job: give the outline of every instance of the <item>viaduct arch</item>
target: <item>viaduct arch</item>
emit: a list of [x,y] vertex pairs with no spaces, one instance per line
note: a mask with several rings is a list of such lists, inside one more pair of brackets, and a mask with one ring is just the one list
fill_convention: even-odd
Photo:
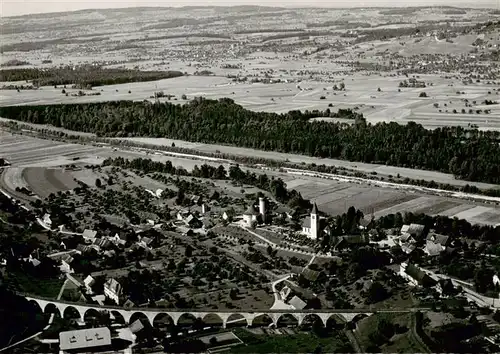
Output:
[[[82,304],[25,296],[27,300],[39,306],[43,313],[54,312],[62,317],[71,311],[73,314],[77,314],[77,319],[81,321],[91,312],[98,311],[108,311],[114,318],[118,318],[126,324],[131,324],[138,316],[147,318],[150,324],[154,325],[155,321],[162,317],[166,316],[174,325],[178,325],[180,317],[184,315],[190,315],[197,319],[203,320],[209,315],[218,317],[222,322],[223,328],[226,328],[230,317],[237,318],[237,321],[243,318],[248,326],[252,326],[256,318],[260,318],[266,316],[270,318],[275,327],[278,325],[278,321],[285,315],[291,316],[297,320],[299,327],[303,323],[305,319],[319,318],[325,327],[329,319],[335,315],[342,315],[346,317],[354,317],[361,314],[366,315],[371,315],[375,311],[351,310],[304,310],[300,311],[286,310],[274,310],[253,312],[245,311],[230,311],[220,310],[206,311],[165,309],[141,308],[126,309],[112,306],[101,306],[89,304]],[[391,312],[412,312],[412,309],[395,310]]]

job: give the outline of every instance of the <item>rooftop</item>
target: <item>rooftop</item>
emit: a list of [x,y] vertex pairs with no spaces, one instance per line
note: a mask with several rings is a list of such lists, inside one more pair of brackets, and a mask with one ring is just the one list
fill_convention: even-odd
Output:
[[63,350],[71,350],[78,349],[101,346],[111,345],[111,335],[110,331],[107,327],[98,328],[86,329],[62,332],[59,333],[60,349]]
[[255,209],[254,205],[250,205],[244,214],[245,215],[259,215],[259,212]]

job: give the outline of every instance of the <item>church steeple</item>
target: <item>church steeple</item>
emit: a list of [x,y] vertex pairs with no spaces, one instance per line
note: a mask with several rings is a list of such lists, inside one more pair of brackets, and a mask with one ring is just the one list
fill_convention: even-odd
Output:
[[311,211],[310,222],[311,220],[310,231],[310,237],[313,239],[317,239],[318,235],[318,228],[319,224],[318,219],[318,208],[315,202]]

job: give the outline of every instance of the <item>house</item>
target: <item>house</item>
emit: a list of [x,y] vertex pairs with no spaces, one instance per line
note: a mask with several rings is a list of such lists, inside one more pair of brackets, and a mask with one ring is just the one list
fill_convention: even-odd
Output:
[[191,213],[187,210],[181,210],[183,211],[179,211],[176,216],[177,220],[182,221],[184,221],[186,217],[187,218],[190,214]]
[[494,275],[493,276],[493,285],[500,285],[500,279],[496,274]]
[[288,303],[292,308],[296,310],[300,310],[304,309],[307,305],[304,301],[297,296],[295,295]]
[[201,214],[204,215],[210,211],[210,208],[206,203],[202,203],[201,208]]
[[418,267],[410,263],[404,262],[400,265],[399,275],[409,281],[411,285],[429,287],[434,285],[435,281],[423,271]]
[[42,219],[43,223],[49,227],[49,229],[52,225],[52,221],[50,217],[50,214],[44,214],[44,215]]
[[441,244],[433,242],[428,240],[424,248],[424,252],[429,256],[437,256],[446,249],[444,248]]
[[191,214],[184,220],[187,226],[194,229],[201,228],[203,225],[201,221],[192,214]]
[[350,235],[346,236],[342,236],[337,238],[334,246],[334,250],[340,251],[340,250],[356,248],[365,245],[369,244],[369,240],[367,235]]
[[103,255],[106,257],[111,258],[116,256],[116,251],[114,250],[108,250],[103,253]]
[[274,210],[274,214],[277,216],[281,216],[284,220],[291,220],[293,216],[293,214],[289,208],[283,206],[279,206]]
[[204,217],[202,221],[203,227],[204,230],[208,230],[214,226],[214,222],[212,221],[210,217]]
[[302,233],[306,235],[308,237],[314,240],[318,238],[319,221],[318,212],[318,208],[316,204],[317,203],[314,203],[311,211],[310,216],[305,219],[302,224]]
[[93,242],[95,240],[97,233],[97,231],[86,229],[85,229],[82,235],[85,240],[88,241]]
[[229,214],[225,211],[224,211],[222,215],[222,219],[226,221],[230,221],[231,218]]
[[191,198],[191,201],[193,204],[200,205],[200,204],[202,201],[202,197],[197,195],[193,195]]
[[285,286],[280,292],[280,296],[283,301],[286,301],[288,297],[289,297],[292,292],[292,290],[287,286]]
[[105,238],[96,238],[95,240],[94,238],[93,244],[99,247],[99,249],[106,249],[110,247],[111,246],[111,242],[109,239]]
[[252,223],[257,222],[258,216],[260,215],[258,211],[256,211],[255,207],[252,205],[251,204],[243,215],[243,220],[244,220],[247,227],[251,227],[252,225]]
[[119,304],[121,295],[123,290],[122,287],[114,278],[111,278],[105,282],[104,287],[104,295],[108,298],[115,302],[117,305]]
[[90,275],[88,275],[84,280],[84,285],[88,293],[92,293],[92,287],[95,283],[95,279]]
[[105,327],[101,327],[99,328],[94,328],[61,332],[59,334],[59,348],[62,352],[71,351],[80,351],[84,350],[87,352],[92,352],[91,348],[99,347],[100,348],[104,348],[109,347],[108,352],[111,348],[111,334],[109,328]]
[[65,256],[60,259],[61,264],[60,264],[59,268],[62,273],[74,273],[74,271],[72,267],[71,268],[71,263],[72,263],[74,259],[71,255],[67,254]]
[[133,302],[129,299],[127,299],[123,305],[124,308],[129,309],[127,308],[132,308],[136,307],[135,303]]
[[416,248],[416,245],[412,243],[404,243],[400,245],[401,249],[401,250],[407,254],[409,254],[413,252]]
[[443,248],[448,246],[450,242],[450,240],[449,236],[442,235],[434,233],[430,233],[427,237],[426,240],[434,243],[443,246]]
[[403,235],[407,234],[412,236],[417,239],[421,238],[424,232],[425,228],[425,226],[420,224],[413,224],[413,223],[409,225],[403,225],[401,229],[401,235]]
[[42,263],[36,258],[32,257],[31,253],[28,258],[24,258],[22,259],[26,262],[28,262],[30,263],[35,267],[39,266]]
[[140,319],[138,319],[132,323],[129,327],[130,331],[134,334],[139,332],[145,328],[144,325]]
[[417,242],[415,238],[415,237],[408,233],[403,233],[398,239],[399,243],[402,244],[413,244]]

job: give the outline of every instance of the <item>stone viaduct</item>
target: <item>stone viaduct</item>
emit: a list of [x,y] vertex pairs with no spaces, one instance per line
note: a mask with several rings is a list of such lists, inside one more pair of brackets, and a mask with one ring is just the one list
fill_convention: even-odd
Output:
[[87,313],[91,311],[107,311],[114,317],[121,316],[126,324],[130,324],[139,318],[147,318],[152,326],[155,320],[165,315],[169,318],[174,325],[178,325],[180,317],[196,318],[203,320],[210,315],[214,315],[219,318],[224,329],[228,323],[245,320],[248,326],[252,326],[254,319],[262,317],[267,317],[271,323],[277,326],[279,321],[282,316],[289,315],[293,316],[297,321],[300,326],[306,318],[313,318],[320,319],[326,327],[327,321],[335,315],[339,315],[348,321],[370,315],[376,312],[393,312],[397,313],[406,312],[415,312],[420,309],[414,308],[395,309],[385,310],[358,309],[298,310],[258,310],[254,312],[246,310],[209,310],[205,311],[189,309],[184,310],[178,309],[154,308],[126,308],[114,306],[102,306],[91,304],[83,304],[43,298],[26,295],[25,298],[29,301],[38,305],[44,313],[51,312],[58,312],[63,318],[70,310],[78,314],[78,319],[83,321]]

